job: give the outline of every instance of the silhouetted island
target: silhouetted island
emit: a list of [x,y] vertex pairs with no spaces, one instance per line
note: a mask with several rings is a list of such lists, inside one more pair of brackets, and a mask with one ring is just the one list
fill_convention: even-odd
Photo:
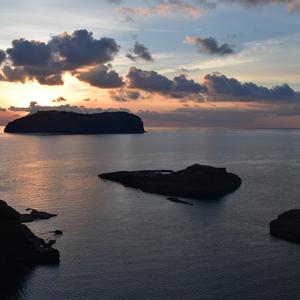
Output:
[[15,210],[9,206],[4,201],[0,200],[0,232],[1,236],[0,257],[0,262],[11,263],[13,264],[18,263],[22,263],[31,266],[41,264],[55,264],[59,263],[59,251],[51,247],[51,244],[46,243],[44,240],[39,238],[32,233],[30,229],[21,223],[21,215]]
[[107,112],[91,114],[84,114],[72,112],[66,112],[56,111],[40,111],[15,120],[7,124],[4,130],[7,133],[20,133],[43,134],[101,134],[134,133],[145,133],[141,118],[133,114],[126,112]]
[[285,212],[281,214],[275,219],[271,221],[270,226],[270,234],[276,237],[284,239],[290,241],[298,243],[300,243],[300,209],[294,209]]
[[143,190],[144,192],[155,193],[175,197],[198,198],[213,198],[222,196],[235,190],[241,185],[241,178],[235,174],[227,172],[226,168],[218,168],[196,164],[179,171],[165,170],[124,171],[101,174],[97,175],[101,178],[117,182],[127,186]]

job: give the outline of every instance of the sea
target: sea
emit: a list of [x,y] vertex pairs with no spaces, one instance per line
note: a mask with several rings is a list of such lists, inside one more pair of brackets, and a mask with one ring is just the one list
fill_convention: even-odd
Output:
[[[25,135],[5,134],[0,128],[0,198],[20,212],[25,212],[27,207],[59,214],[54,218],[27,224],[33,232],[46,240],[57,239],[55,246],[61,252],[61,263],[57,266],[38,266],[24,275],[18,284],[8,289],[0,285],[0,299],[35,300],[192,300],[202,300],[300,299],[300,245],[271,237],[269,233],[269,222],[287,209],[300,208],[300,130],[255,130],[163,128],[147,128],[146,134],[96,135]],[[243,181],[241,187],[233,193],[219,199],[190,200],[193,206],[168,201],[165,196],[150,194],[97,178],[99,173],[124,170],[163,169],[179,170],[196,163],[221,167],[239,175]],[[63,236],[54,237],[51,231],[58,229],[63,230]]]

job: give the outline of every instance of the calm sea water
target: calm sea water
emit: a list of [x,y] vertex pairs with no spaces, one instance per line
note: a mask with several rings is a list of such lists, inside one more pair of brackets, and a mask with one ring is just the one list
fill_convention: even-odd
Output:
[[[30,207],[60,214],[57,218],[30,224],[30,228],[37,234],[46,239],[53,238],[49,231],[61,228],[65,234],[58,238],[56,246],[61,251],[61,263],[59,267],[38,267],[25,277],[23,285],[13,299],[31,300],[132,299],[198,299],[300,299],[300,246],[269,237],[269,221],[285,210],[300,207],[300,130],[236,130],[150,129],[148,133],[143,135],[65,136],[0,135],[0,197],[21,212]],[[158,168],[180,169],[195,163],[208,164],[227,168],[241,176],[244,182],[239,190],[217,201],[194,201],[194,207],[167,201],[163,196],[148,194],[113,183],[100,180],[96,175],[101,172]]]

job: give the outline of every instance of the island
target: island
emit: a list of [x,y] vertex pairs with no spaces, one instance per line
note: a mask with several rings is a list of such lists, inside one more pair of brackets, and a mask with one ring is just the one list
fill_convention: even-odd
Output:
[[24,117],[15,120],[7,124],[3,132],[10,133],[37,134],[115,134],[144,133],[145,131],[141,118],[133,114],[126,112],[108,112],[89,114],[50,110],[52,111],[40,111],[33,114],[29,114]]
[[270,226],[270,234],[273,236],[293,242],[300,243],[300,209],[294,209],[285,212],[281,214],[275,219],[271,221]]
[[21,215],[4,201],[0,200],[0,232],[1,236],[0,257],[0,267],[2,262],[14,264],[19,263],[29,266],[33,266],[43,264],[58,264],[60,259],[60,255],[58,250],[53,248],[51,244],[46,242],[42,239],[33,234],[29,228],[21,223]]
[[120,183],[126,186],[136,188],[149,193],[155,193],[172,197],[181,197],[198,199],[201,198],[216,198],[235,191],[242,183],[241,178],[235,174],[227,172],[226,168],[217,168],[210,166],[195,164],[179,171],[165,170],[124,171],[99,174],[98,176],[103,179]]

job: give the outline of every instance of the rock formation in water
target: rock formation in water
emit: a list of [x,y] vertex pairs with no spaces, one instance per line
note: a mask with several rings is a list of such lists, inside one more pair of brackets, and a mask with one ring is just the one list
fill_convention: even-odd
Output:
[[27,265],[50,264],[55,264],[59,263],[59,251],[53,248],[47,243],[33,234],[30,229],[21,223],[20,218],[20,214],[15,210],[9,206],[4,201],[0,200],[0,235],[1,239],[0,252],[0,262],[10,263],[14,264],[17,263],[22,263]]
[[270,226],[270,234],[276,237],[284,239],[290,241],[300,243],[300,209],[294,209],[285,212],[281,214],[275,219],[271,221]]
[[198,198],[213,198],[222,196],[235,190],[241,185],[241,178],[233,173],[228,173],[225,168],[217,168],[203,165],[195,164],[181,171],[161,170],[131,171],[123,171],[110,173],[106,173],[98,175],[100,178],[117,182],[127,186],[143,190],[144,192],[155,193],[175,197]]
[[27,214],[21,214],[20,217],[22,219],[20,219],[22,223],[27,223],[32,222],[36,220],[44,220],[52,218],[57,216],[57,214],[52,214],[47,212],[41,211],[39,211],[35,209],[27,208],[26,210],[31,212]]
[[21,133],[44,134],[99,134],[134,133],[145,133],[142,120],[137,116],[133,114],[125,112],[107,112],[91,114],[84,114],[72,112],[48,111],[41,111],[34,114],[30,114],[24,117],[15,120],[7,124],[4,131],[8,133]]

